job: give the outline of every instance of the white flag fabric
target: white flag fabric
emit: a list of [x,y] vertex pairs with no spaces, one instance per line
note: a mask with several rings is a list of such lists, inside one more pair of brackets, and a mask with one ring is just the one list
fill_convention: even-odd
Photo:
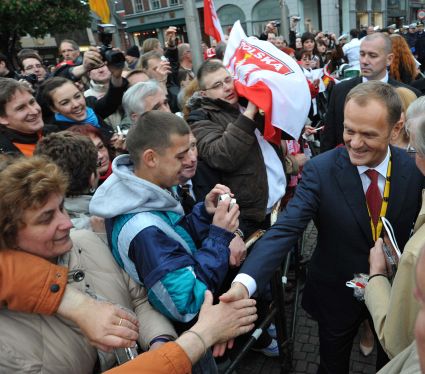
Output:
[[311,97],[306,78],[296,61],[269,42],[260,40],[254,37],[246,37],[239,20],[234,25],[230,34],[223,62],[235,80],[235,88],[239,95],[245,97],[265,112],[265,123],[264,138],[279,145],[282,130],[294,138],[298,139],[305,124],[311,104]]

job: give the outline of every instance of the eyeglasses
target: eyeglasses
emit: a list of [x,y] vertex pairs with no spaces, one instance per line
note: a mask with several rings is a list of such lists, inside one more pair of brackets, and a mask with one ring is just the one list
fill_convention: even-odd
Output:
[[417,152],[417,151],[414,147],[409,144],[408,145],[406,149],[406,152],[410,154],[416,154]]
[[232,84],[233,80],[234,79],[230,76],[227,76],[223,81],[219,81],[213,84],[213,86],[209,88],[205,88],[204,91],[211,90],[216,90],[220,89],[224,87],[224,84],[228,85]]
[[43,67],[42,66],[41,64],[37,64],[35,65],[31,65],[24,68],[25,71],[33,70],[35,68],[39,69]]

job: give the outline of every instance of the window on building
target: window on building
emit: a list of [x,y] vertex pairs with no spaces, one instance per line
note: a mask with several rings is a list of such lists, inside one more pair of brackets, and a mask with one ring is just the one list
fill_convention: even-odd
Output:
[[178,0],[168,0],[170,8],[172,6],[176,6],[180,4],[180,1]]
[[134,9],[136,13],[142,12],[144,11],[143,4],[143,0],[133,0],[134,5]]
[[152,10],[156,10],[161,8],[160,0],[150,0],[151,11]]

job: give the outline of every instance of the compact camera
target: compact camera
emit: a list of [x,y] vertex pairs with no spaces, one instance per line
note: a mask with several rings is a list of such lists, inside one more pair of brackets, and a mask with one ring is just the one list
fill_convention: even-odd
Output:
[[38,80],[36,74],[31,74],[27,75],[20,75],[16,76],[16,79],[19,80],[23,79],[24,80],[31,84],[33,86],[37,84]]
[[112,24],[98,24],[98,31],[99,39],[102,44],[99,48],[99,51],[102,57],[103,61],[107,62],[109,66],[110,65],[114,66],[118,68],[123,68],[125,64],[125,57],[123,53],[119,51],[113,50],[111,44],[113,35],[116,31],[116,26]]
[[224,201],[228,199],[231,199],[229,206],[229,212],[232,208],[236,203],[236,199],[232,198],[231,198],[230,194],[226,193],[225,194],[221,194],[219,197],[219,201]]

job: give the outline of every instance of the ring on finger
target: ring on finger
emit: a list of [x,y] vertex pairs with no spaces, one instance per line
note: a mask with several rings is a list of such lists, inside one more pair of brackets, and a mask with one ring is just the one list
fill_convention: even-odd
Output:
[[120,318],[118,325],[119,326],[123,325],[122,324],[123,318]]

